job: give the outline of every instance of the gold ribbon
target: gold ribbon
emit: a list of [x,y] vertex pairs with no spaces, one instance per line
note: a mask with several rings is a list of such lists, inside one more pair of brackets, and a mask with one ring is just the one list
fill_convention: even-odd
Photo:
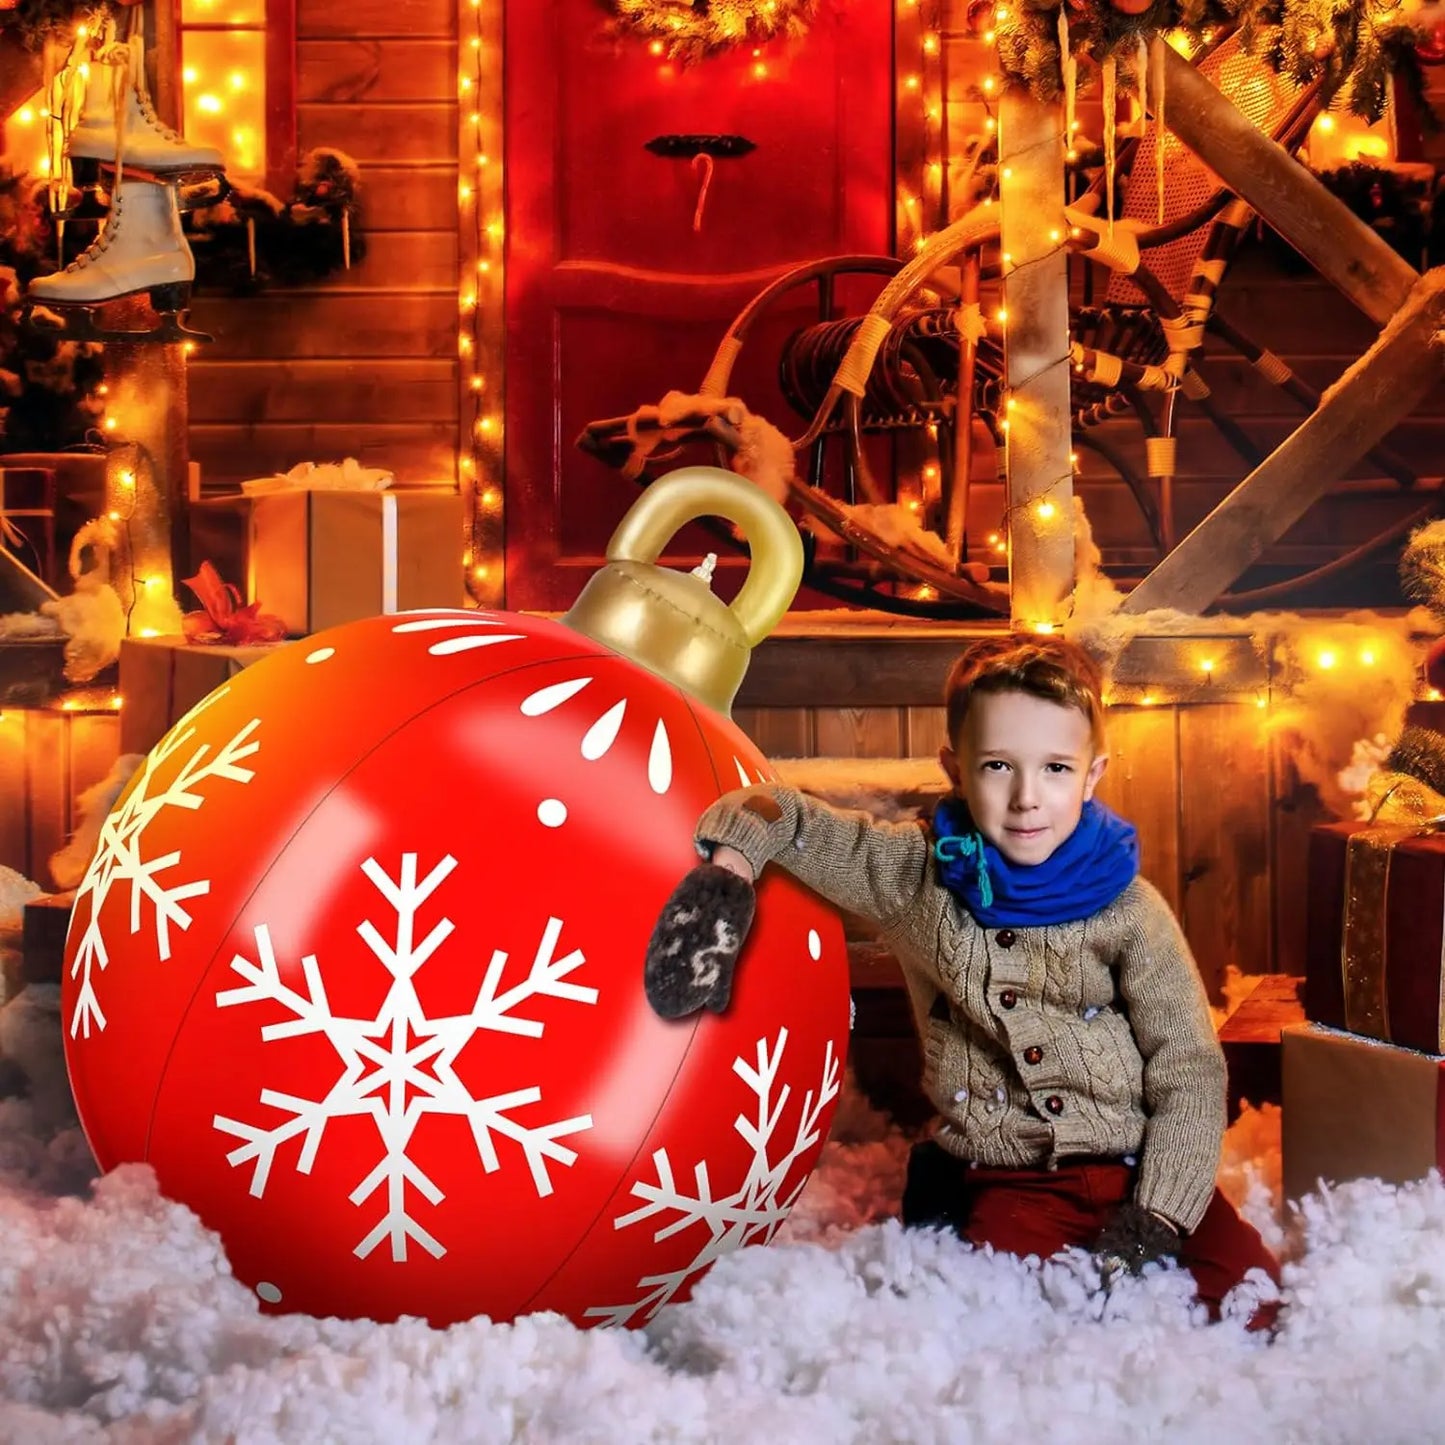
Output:
[[[1386,906],[1391,862],[1396,845],[1405,840],[1445,828],[1445,797],[1406,773],[1383,773],[1373,779],[1368,795],[1373,809],[1368,826],[1347,840],[1341,956],[1345,1029],[1387,1042],[1391,1037],[1386,983],[1388,954]],[[1445,969],[1442,965],[1442,991],[1445,987]],[[1445,1025],[1444,1006],[1439,1017]],[[1444,1038],[1439,1051],[1445,1052]]]

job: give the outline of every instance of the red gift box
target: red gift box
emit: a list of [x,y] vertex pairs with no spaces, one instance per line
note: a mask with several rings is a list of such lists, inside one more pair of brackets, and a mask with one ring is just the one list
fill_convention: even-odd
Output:
[[1307,1018],[1330,1027],[1434,1054],[1445,1052],[1445,849],[1445,834],[1416,826],[1377,826],[1354,823],[1322,824],[1313,829],[1310,846],[1305,1008]]
[[1287,1026],[1282,1033],[1282,1166],[1285,1197],[1295,1200],[1316,1189],[1319,1182],[1335,1183],[1373,1177],[1392,1183],[1412,1182],[1445,1163],[1445,1058],[1307,1024]]

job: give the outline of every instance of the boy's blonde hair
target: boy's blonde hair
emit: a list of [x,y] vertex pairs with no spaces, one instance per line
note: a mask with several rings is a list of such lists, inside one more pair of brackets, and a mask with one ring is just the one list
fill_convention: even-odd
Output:
[[1021,692],[1081,711],[1089,722],[1094,751],[1101,754],[1105,743],[1105,714],[1102,700],[1103,674],[1099,664],[1078,644],[1047,634],[1009,633],[979,641],[967,649],[952,666],[944,690],[948,738],[955,749],[974,693]]

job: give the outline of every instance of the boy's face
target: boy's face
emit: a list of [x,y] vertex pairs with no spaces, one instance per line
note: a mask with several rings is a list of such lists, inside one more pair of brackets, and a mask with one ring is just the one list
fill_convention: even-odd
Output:
[[1091,799],[1108,759],[1094,754],[1089,721],[1081,711],[1021,692],[974,693],[955,745],[942,748],[939,759],[957,793],[966,801],[979,832],[1013,864],[1042,863],[1074,832],[1085,802]]

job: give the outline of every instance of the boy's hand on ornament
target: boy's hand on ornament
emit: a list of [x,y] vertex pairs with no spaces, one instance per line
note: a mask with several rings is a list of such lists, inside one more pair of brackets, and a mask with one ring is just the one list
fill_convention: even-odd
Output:
[[738,850],[726,845],[718,845],[714,850],[710,861],[714,864],[736,874],[751,884],[755,880],[754,871],[746,856]]
[[747,870],[747,877],[721,862],[703,863],[684,876],[662,909],[648,945],[644,965],[644,988],[649,1003],[657,1015],[665,1019],[683,1018],[705,1007],[720,1014],[728,1004],[737,959],[751,926],[755,908],[755,893],[746,859],[738,854]]
[[1131,1201],[1121,1204],[1094,1242],[1093,1250],[1107,1279],[1123,1272],[1138,1276],[1148,1263],[1160,1262],[1177,1257],[1183,1240],[1179,1230],[1162,1216]]

